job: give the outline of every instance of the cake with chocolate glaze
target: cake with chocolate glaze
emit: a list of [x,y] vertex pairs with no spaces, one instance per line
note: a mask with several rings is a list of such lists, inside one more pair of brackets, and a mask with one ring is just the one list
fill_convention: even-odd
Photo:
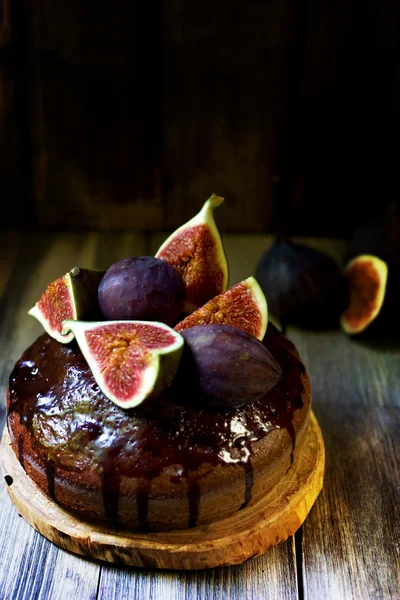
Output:
[[263,341],[283,370],[278,384],[260,399],[239,408],[215,410],[191,404],[191,388],[178,395],[173,385],[156,400],[150,400],[133,409],[124,410],[109,400],[100,389],[76,342],[64,346],[45,333],[26,350],[16,364],[10,377],[7,404],[9,431],[13,449],[28,476],[54,501],[83,520],[97,521],[111,527],[138,531],[160,531],[189,528],[221,520],[257,502],[288,472],[303,443],[310,413],[311,395],[308,375],[293,344],[270,323]]

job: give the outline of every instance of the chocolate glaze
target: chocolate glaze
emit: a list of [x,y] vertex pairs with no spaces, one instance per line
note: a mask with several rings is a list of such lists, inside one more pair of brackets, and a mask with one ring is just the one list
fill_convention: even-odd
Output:
[[25,470],[24,458],[23,453],[23,435],[21,434],[18,438],[18,455],[19,461],[24,470]]
[[46,464],[46,469],[45,469],[48,487],[48,493],[50,497],[54,500],[56,500],[55,491],[55,464],[53,459],[49,459]]
[[245,475],[245,494],[244,501],[240,508],[240,509],[244,509],[250,502],[252,497],[252,490],[254,482],[254,472],[252,462],[249,456],[248,459],[243,463],[243,467]]
[[[215,465],[239,464],[244,468],[245,490],[242,509],[251,501],[253,484],[252,443],[261,439],[275,428],[285,428],[291,437],[294,449],[295,437],[292,421],[295,410],[302,407],[303,386],[301,377],[305,370],[301,362],[289,351],[294,347],[270,323],[264,342],[283,369],[280,382],[260,400],[239,409],[213,411],[187,405],[191,392],[185,389],[185,402],[180,397],[180,392],[173,386],[156,402],[147,401],[135,409],[126,412],[108,400],[98,387],[86,362],[76,344],[63,345],[44,334],[25,352],[15,366],[10,378],[10,396],[9,413],[16,412],[36,443],[47,452],[47,473],[49,494],[54,497],[55,485],[54,479],[58,466],[68,471],[79,471],[89,465],[97,470],[102,480],[104,508],[112,526],[118,526],[118,511],[121,477],[137,478],[138,486],[136,496],[140,527],[144,531],[149,530],[147,517],[152,479],[167,468],[173,483],[186,481],[188,485],[189,527],[196,526],[201,495],[201,476]],[[21,450],[19,460],[24,464]]]

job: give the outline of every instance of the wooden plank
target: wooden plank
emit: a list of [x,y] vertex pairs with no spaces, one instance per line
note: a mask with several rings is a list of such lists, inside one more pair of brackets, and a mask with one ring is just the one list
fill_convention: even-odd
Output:
[[234,600],[268,598],[268,600],[294,600],[298,597],[294,539],[290,538],[287,542],[271,550],[262,557],[250,560],[239,566],[202,570],[192,572],[178,571],[129,570],[107,565],[102,568],[99,587],[99,599],[104,600],[108,598],[119,600],[130,597],[141,598],[160,598],[167,600]]
[[[350,397],[347,404],[328,403],[320,402],[315,407],[324,435],[327,452],[327,462],[324,489],[303,527],[303,566],[304,598],[353,599],[400,598],[399,544],[400,536],[400,408],[356,406]],[[368,381],[367,370],[364,377]]]
[[76,556],[62,551],[41,536],[20,517],[9,499],[4,480],[1,477],[0,490],[0,517],[1,521],[0,542],[0,551],[2,558],[2,566],[0,570],[0,597],[5,599],[22,600],[29,598],[34,598],[38,600],[76,598],[84,600],[93,600],[96,596],[97,587],[100,567]]
[[[4,231],[0,237],[0,302],[2,302],[5,290],[12,275],[14,263],[16,257],[22,234],[16,231]],[[4,301],[6,301],[5,297]]]
[[149,255],[150,251],[150,242],[148,236],[143,233],[126,232],[104,232],[98,235],[98,239],[96,251],[95,262],[95,268],[106,269],[113,263],[128,257],[143,255]]
[[351,233],[364,219],[397,198],[396,166],[399,154],[400,114],[398,107],[398,93],[400,78],[397,23],[400,15],[398,2],[390,0],[378,5],[374,2],[364,2],[361,12],[359,2],[342,0],[332,3],[324,3],[312,0],[307,2],[304,27],[305,44],[301,83],[290,143],[295,147],[295,182],[292,201],[288,209],[293,230],[306,234],[345,236]]
[[205,4],[176,0],[168,5],[164,19],[163,73],[164,159],[163,166],[165,193],[167,201],[165,227],[175,228],[200,208],[202,203],[213,193],[226,197],[226,203],[221,208],[221,228],[225,230],[260,232],[271,226],[274,216],[274,176],[277,160],[277,146],[281,123],[282,107],[286,90],[288,50],[291,43],[290,34],[291,4],[288,0],[282,1],[247,3],[227,1]]
[[32,40],[28,38],[31,123],[33,144],[35,195],[39,224],[45,227],[99,229],[141,229],[161,227],[163,213],[160,172],[162,136],[161,119],[161,4],[149,6],[145,3],[121,2],[116,10],[112,2],[102,2],[94,12],[89,4],[73,1],[65,5],[36,0],[24,13]]
[[327,457],[324,487],[319,499],[303,526],[302,553],[304,590],[304,598],[396,598],[400,596],[399,547],[400,531],[400,488],[399,484],[400,458],[398,450],[400,438],[400,382],[399,377],[400,347],[365,345],[339,331],[321,332],[307,332],[289,327],[288,336],[296,345],[309,371],[313,393],[313,405],[323,432]]
[[10,0],[1,0],[0,5],[0,158],[0,176],[1,186],[0,199],[2,211],[0,222],[0,229],[32,227],[35,221],[32,199],[31,180],[31,158],[26,106],[24,48],[22,31],[24,24],[21,18],[21,11],[20,3],[15,3]]
[[324,332],[306,332],[290,327],[287,333],[288,337],[294,342],[311,376],[313,399],[316,405],[320,403],[331,402],[341,405],[400,406],[400,381],[399,376],[400,354],[400,347],[390,344],[377,346],[372,343],[360,342],[339,330]]

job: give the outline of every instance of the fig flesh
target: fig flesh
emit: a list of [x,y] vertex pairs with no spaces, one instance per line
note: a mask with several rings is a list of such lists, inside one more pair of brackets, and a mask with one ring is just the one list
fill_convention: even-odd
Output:
[[268,393],[280,379],[283,370],[267,349],[257,338],[235,327],[228,325],[209,324],[191,328],[181,332],[185,340],[185,345],[181,363],[174,385],[182,386],[183,390],[191,390],[190,400],[202,406],[229,408],[237,408],[258,400]]
[[210,299],[226,290],[228,281],[228,265],[220,235],[216,226],[213,213],[214,209],[222,203],[223,199],[213,194],[205,203],[199,213],[189,221],[177,229],[161,246],[155,256],[165,261],[177,269],[182,276],[185,286],[185,311],[189,312],[203,305]]
[[348,304],[341,316],[341,326],[345,332],[352,335],[360,333],[368,327],[380,313],[385,297],[386,286],[388,274],[388,269],[386,263],[377,257],[370,255],[362,255],[355,258],[349,262],[344,271],[348,284],[349,297],[348,298]]
[[123,259],[111,265],[101,281],[98,291],[98,300],[101,311],[105,318],[111,320],[139,320],[160,321],[172,326],[181,313],[184,305],[185,289],[182,277],[176,269],[163,260],[147,256],[140,256]]
[[295,243],[287,239],[278,238],[272,247],[261,256],[256,268],[256,277],[268,300],[269,311],[280,321],[283,331],[288,324],[297,325],[301,327],[317,329],[327,327],[338,326],[341,313],[345,305],[346,299],[346,283],[341,269],[331,257],[324,253],[304,245]]
[[179,332],[197,325],[213,324],[224,324],[233,326],[243,330],[261,340],[264,338],[268,322],[268,309],[266,299],[257,281],[254,277],[250,277],[245,280],[229,288],[226,292],[215,297],[210,300],[204,305],[189,315],[175,326],[175,330]]
[[66,320],[63,329],[65,333],[72,331],[97,383],[105,395],[117,405],[125,409],[136,407],[149,397],[157,397],[169,386],[178,368],[182,352],[184,341],[181,335],[163,323],[143,321],[112,321],[95,323]]
[[74,337],[72,331],[66,335],[62,335],[62,324],[64,320],[69,319],[75,320],[98,316],[97,292],[99,284],[104,274],[104,271],[93,269],[86,269],[75,266],[72,270],[49,284],[39,300],[28,312],[40,322],[48,334],[58,341],[65,344],[71,342]]

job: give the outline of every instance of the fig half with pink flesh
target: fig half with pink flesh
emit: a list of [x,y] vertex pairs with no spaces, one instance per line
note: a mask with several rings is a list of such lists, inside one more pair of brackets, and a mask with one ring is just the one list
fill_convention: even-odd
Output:
[[215,208],[223,202],[223,198],[213,194],[205,203],[200,212],[189,221],[177,229],[161,246],[155,256],[167,262],[178,270],[182,277],[185,284],[185,310],[189,312],[203,305],[210,299],[226,290],[228,281],[228,267],[225,253],[219,232],[215,223],[213,212]]
[[66,320],[63,329],[64,333],[72,332],[90,368],[97,383],[105,395],[117,405],[125,409],[136,407],[149,397],[157,397],[169,386],[177,371],[182,353],[184,341],[182,336],[163,323],[143,321],[123,321],[89,322]]
[[345,268],[344,272],[348,286],[348,303],[341,316],[341,326],[346,333],[353,335],[363,332],[376,318],[380,312],[385,298],[388,270],[386,263],[382,260],[375,256],[369,255],[361,255],[350,261]]
[[42,325],[48,334],[61,343],[70,343],[74,337],[72,332],[66,335],[62,335],[62,325],[64,320],[68,319],[77,320],[97,316],[98,309],[97,296],[97,291],[101,280],[104,275],[105,271],[75,267],[72,270],[49,284],[37,303],[29,310],[29,314],[37,319]]
[[250,277],[245,280],[229,288],[225,293],[218,295],[210,300],[204,305],[189,315],[175,326],[175,331],[182,331],[198,325],[215,324],[221,324],[234,326],[254,336],[260,340],[264,338],[268,322],[268,309],[266,299],[257,281],[254,277]]

